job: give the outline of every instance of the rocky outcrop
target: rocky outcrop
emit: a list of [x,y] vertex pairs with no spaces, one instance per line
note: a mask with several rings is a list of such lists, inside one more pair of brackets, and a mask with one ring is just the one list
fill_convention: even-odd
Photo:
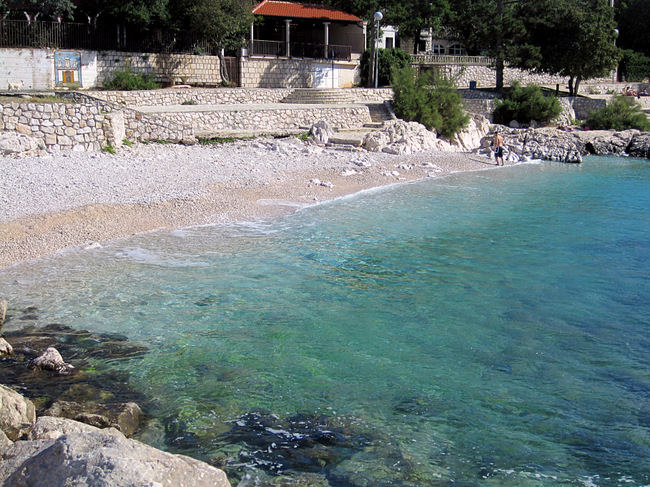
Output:
[[13,348],[4,338],[0,338],[0,356],[9,356],[13,354]]
[[36,419],[36,412],[34,404],[28,399],[13,390],[0,384],[0,428],[11,441],[15,441],[28,432],[32,425]]
[[439,150],[454,151],[453,147],[447,142],[437,138],[435,131],[427,130],[425,126],[416,122],[406,122],[402,120],[392,120],[385,122],[384,128],[380,130],[371,132],[367,134],[362,143],[363,148],[372,152],[383,152],[400,155],[409,154],[430,150]]
[[100,428],[114,427],[123,433],[127,438],[141,430],[145,415],[137,404],[133,403],[99,404],[80,404],[75,402],[61,401],[57,401],[50,408],[43,412],[43,416],[49,416],[70,419]]
[[90,427],[77,432],[75,426],[68,427],[62,422],[58,427],[36,428],[43,431],[43,438],[38,432],[33,435],[33,440],[16,442],[4,450],[0,456],[0,485],[49,486],[63,485],[117,487],[134,486],[205,487],[231,487],[224,472],[205,463],[188,457],[166,453],[125,437],[115,429],[102,430]]
[[[619,132],[599,130],[589,131],[578,130],[570,131],[564,131],[554,127],[520,129],[498,126],[500,131],[504,138],[506,160],[515,163],[528,160],[535,159],[574,163],[580,163],[585,155],[618,156],[648,157],[650,146],[650,134],[640,132],[636,130],[628,130]],[[482,138],[480,146],[475,152],[491,156],[492,133]]]
[[68,419],[43,416],[36,420],[34,404],[12,390],[0,385],[0,485],[11,486],[56,486],[63,485],[117,487],[163,486],[176,487],[231,487],[224,472],[205,463],[185,456],[166,453],[126,437],[114,428],[100,429],[93,426]]
[[627,152],[631,157],[640,158],[650,158],[650,133],[644,132],[645,133],[640,133],[634,136],[628,147]]

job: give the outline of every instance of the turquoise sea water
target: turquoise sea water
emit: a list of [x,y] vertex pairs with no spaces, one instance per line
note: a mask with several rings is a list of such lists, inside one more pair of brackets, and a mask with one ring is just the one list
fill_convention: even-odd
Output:
[[39,307],[42,323],[57,322],[83,329],[120,333],[150,348],[145,357],[103,365],[131,371],[131,382],[151,399],[146,410],[156,419],[143,439],[159,447],[224,465],[234,485],[244,476],[278,482],[278,473],[316,485],[346,486],[423,485],[566,486],[650,485],[650,162],[641,160],[587,157],[582,165],[541,163],[456,175],[362,194],[310,208],[278,220],[254,224],[197,228],[133,237],[87,252],[68,252],[51,259],[7,269],[0,276],[4,297],[15,305]]

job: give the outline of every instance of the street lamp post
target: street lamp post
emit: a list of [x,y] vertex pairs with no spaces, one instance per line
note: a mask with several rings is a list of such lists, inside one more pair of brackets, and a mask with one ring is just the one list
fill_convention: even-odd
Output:
[[376,89],[378,86],[378,71],[379,73],[378,64],[379,26],[380,22],[383,18],[383,13],[380,11],[375,12],[373,17],[375,22],[375,36],[374,43],[375,41],[374,58],[374,66],[375,70],[374,75],[374,80],[375,82],[374,85]]

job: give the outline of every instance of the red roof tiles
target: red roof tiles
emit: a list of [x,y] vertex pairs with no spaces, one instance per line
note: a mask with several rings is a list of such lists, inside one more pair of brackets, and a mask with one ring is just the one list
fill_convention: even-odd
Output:
[[357,22],[363,21],[359,17],[337,10],[325,5],[304,4],[278,0],[264,0],[253,8],[253,14],[257,15],[272,16],[290,18],[298,18],[328,20],[339,20]]

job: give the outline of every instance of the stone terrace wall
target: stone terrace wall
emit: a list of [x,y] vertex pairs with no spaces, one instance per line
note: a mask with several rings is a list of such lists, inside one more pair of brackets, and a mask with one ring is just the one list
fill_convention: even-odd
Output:
[[162,120],[147,115],[78,93],[66,94],[74,99],[74,103],[13,103],[0,105],[0,130],[16,131],[36,138],[43,148],[55,150],[96,151],[108,145],[119,148],[124,138],[135,141],[164,140],[191,143],[196,141],[192,127],[182,126],[170,121]]
[[[155,90],[131,91],[95,91],[91,93],[93,97],[121,105],[134,107],[145,106],[162,106],[181,105],[188,101],[198,105],[251,104],[279,103],[296,89],[289,88],[174,88]],[[362,88],[351,88],[344,91],[354,100],[359,103],[379,103],[392,99],[393,93],[391,88],[366,89]]]
[[364,106],[353,107],[349,106],[335,107],[314,105],[314,109],[292,109],[290,104],[286,104],[286,108],[267,110],[248,110],[226,111],[220,110],[192,112],[160,112],[156,114],[161,119],[184,125],[192,126],[197,136],[204,137],[222,136],[229,133],[240,133],[244,132],[272,134],[284,134],[301,130],[307,130],[316,122],[325,120],[334,127],[340,129],[358,128],[371,121],[369,110]]

